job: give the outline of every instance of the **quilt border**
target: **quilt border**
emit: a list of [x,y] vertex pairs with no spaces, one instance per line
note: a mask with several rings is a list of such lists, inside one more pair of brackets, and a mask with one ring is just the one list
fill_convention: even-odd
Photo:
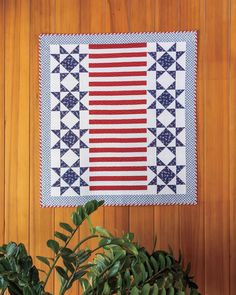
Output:
[[[133,205],[137,206],[154,205],[197,205],[197,137],[196,98],[197,64],[197,31],[180,31],[178,32],[153,32],[131,33],[110,33],[88,34],[41,34],[39,37],[39,79],[40,101],[40,207],[74,207],[83,204],[92,199],[105,200],[105,205],[110,206],[126,206]],[[187,42],[186,51],[186,106],[189,110],[186,114],[186,140],[188,143],[186,146],[187,159],[186,164],[187,173],[186,178],[190,182],[186,184],[187,189],[186,194],[166,195],[122,195],[98,197],[99,196],[80,196],[80,200],[76,197],[51,197],[49,191],[50,186],[48,177],[50,170],[48,159],[50,158],[50,149],[47,144],[48,134],[42,130],[50,126],[50,113],[45,102],[50,85],[47,75],[50,74],[49,67],[50,56],[49,51],[49,45],[61,43],[73,44],[78,43],[121,43],[124,36],[126,41],[140,42],[144,41],[149,42],[174,42],[183,41]]]

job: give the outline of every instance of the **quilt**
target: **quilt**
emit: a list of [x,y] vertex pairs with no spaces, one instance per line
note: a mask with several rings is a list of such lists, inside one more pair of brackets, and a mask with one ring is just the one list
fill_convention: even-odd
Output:
[[106,205],[129,205],[196,204],[197,177],[196,172],[196,141],[195,102],[196,56],[197,39],[196,32],[155,33],[99,34],[58,35],[54,34],[40,35],[40,95],[41,179],[41,203],[42,207],[55,206],[75,206],[83,204],[92,199],[104,199]]

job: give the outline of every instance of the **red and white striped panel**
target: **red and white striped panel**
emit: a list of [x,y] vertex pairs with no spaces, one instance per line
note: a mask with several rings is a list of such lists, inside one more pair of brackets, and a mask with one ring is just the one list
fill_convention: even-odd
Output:
[[146,108],[147,100],[147,43],[131,44],[91,44],[88,46],[89,54],[88,64],[89,72],[88,77],[89,103],[89,114],[88,118],[89,130],[89,153],[88,157],[89,171],[89,191],[93,194],[98,194],[102,191],[106,194],[116,194],[118,190],[124,193],[128,193],[143,192],[147,191],[147,112]]

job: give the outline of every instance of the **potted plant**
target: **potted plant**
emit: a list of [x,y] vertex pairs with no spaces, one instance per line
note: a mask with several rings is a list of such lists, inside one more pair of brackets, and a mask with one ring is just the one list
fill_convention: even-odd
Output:
[[[7,290],[12,295],[50,295],[47,291],[47,284],[50,277],[55,270],[57,272],[60,282],[60,288],[59,295],[63,295],[72,287],[73,283],[77,281],[81,284],[84,295],[94,294],[101,295],[117,294],[120,295],[127,294],[136,295],[140,294],[169,295],[201,295],[198,291],[198,287],[190,274],[190,263],[184,269],[181,253],[178,259],[174,257],[172,251],[167,251],[157,250],[152,253],[148,253],[146,249],[134,242],[134,235],[131,233],[127,233],[121,237],[117,237],[113,235],[105,229],[99,226],[94,227],[91,223],[90,216],[104,202],[95,200],[87,203],[83,206],[77,208],[72,214],[72,224],[61,222],[60,225],[64,232],[55,231],[54,238],[47,241],[47,245],[52,251],[52,257],[37,256],[38,259],[48,267],[47,272],[37,269],[33,262],[32,258],[27,252],[24,245],[11,242],[0,247],[0,294],[4,294]],[[90,229],[90,234],[86,237],[78,242],[74,247],[70,246],[71,241],[82,224],[87,219]],[[84,245],[89,239],[97,239],[97,245],[94,249],[90,249]],[[58,265],[60,259],[63,263],[63,267]]]

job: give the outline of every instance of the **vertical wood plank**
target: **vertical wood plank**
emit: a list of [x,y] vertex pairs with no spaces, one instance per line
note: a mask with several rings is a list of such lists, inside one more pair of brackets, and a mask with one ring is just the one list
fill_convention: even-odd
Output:
[[[130,209],[130,219],[129,221],[130,231],[135,233],[136,238],[142,246],[146,246],[148,251],[153,251],[154,237],[153,233],[154,227],[153,221],[154,217],[154,210],[153,206],[131,206]],[[129,27],[130,31],[134,32],[139,31],[154,31],[154,1],[150,0],[145,1],[145,6],[143,0],[138,0],[136,1],[129,1],[129,7],[128,5],[129,13]]]
[[[51,33],[55,32],[55,0],[31,0],[31,23],[30,38],[31,42],[30,51],[30,96],[31,100],[30,109],[31,110],[30,119],[31,124],[30,129],[30,195],[31,196],[30,203],[30,246],[31,254],[35,258],[36,255],[40,255],[52,257],[52,252],[47,248],[46,243],[47,240],[53,237],[54,229],[54,208],[40,208],[39,200],[40,192],[40,159],[39,157],[40,153],[39,128],[40,130],[39,121],[39,57],[38,53],[39,39],[39,35],[43,33]],[[53,276],[47,286],[46,290],[53,293]],[[37,265],[42,269],[45,269],[44,265],[37,261]]]
[[224,295],[229,295],[229,195],[229,137],[228,133],[229,129],[229,107],[228,102],[229,93],[228,86],[229,70],[228,66],[229,54],[229,36],[228,32],[229,10],[229,1],[221,1],[215,0],[213,6],[211,1],[206,1],[206,82],[206,103],[205,107],[206,111],[205,130],[206,134],[205,145],[206,160],[205,161],[205,179],[206,183],[205,194],[205,288],[205,294]]
[[[154,232],[157,239],[157,247],[163,249],[168,249],[169,244],[175,253],[178,253],[179,249],[179,206],[156,206],[154,213]],[[180,15],[179,6],[180,0],[170,0],[164,1],[160,0],[156,0],[155,15],[155,30],[163,32],[175,31],[179,31],[179,21]]]
[[4,15],[4,1],[0,1],[0,34],[2,41],[0,44],[0,161],[1,165],[0,170],[0,244],[4,243],[5,220],[4,212],[5,214],[5,187],[4,183],[5,175],[5,103],[4,99],[5,79],[4,65],[5,61],[5,44],[4,33],[5,27],[4,20],[5,22]]
[[5,157],[5,238],[6,242],[13,240],[24,242],[28,247],[29,235],[29,229],[28,225],[29,215],[29,100],[29,36],[30,18],[29,9],[30,1],[16,1],[10,0],[5,2],[5,82],[5,112],[6,125],[5,134],[6,138],[5,145],[6,150]]
[[[55,4],[55,32],[59,34],[66,34],[79,33],[80,29],[80,16],[79,12],[80,6],[80,2],[77,0],[71,0],[68,6],[68,2],[63,0],[57,0]],[[55,208],[55,224],[54,226],[56,231],[62,231],[59,225],[60,222],[65,222],[72,223],[70,218],[71,214],[74,210],[74,208]],[[55,272],[54,281],[54,294],[59,294],[60,285],[57,274]],[[78,294],[78,284],[79,283],[75,282],[72,288],[66,293],[71,294]],[[75,245],[78,241],[78,236],[73,239],[70,245],[71,246]]]
[[[125,0],[118,1],[114,0],[106,1],[106,31],[113,33],[124,32],[128,32],[129,28],[128,12],[127,5],[127,1]],[[125,207],[117,206],[113,206],[109,207],[104,207],[104,225],[108,230],[117,235],[121,236],[125,232],[129,232],[129,208],[124,206]]]
[[192,272],[194,275],[201,291],[204,293],[205,265],[204,267],[204,196],[204,162],[205,157],[204,152],[204,106],[205,102],[204,91],[204,71],[205,41],[204,27],[205,23],[204,14],[204,1],[192,0],[182,0],[180,3],[180,30],[198,30],[198,49],[197,84],[196,82],[197,92],[196,100],[197,106],[197,140],[198,180],[198,204],[195,206],[181,206],[179,210],[180,220],[180,247],[183,254],[185,263],[191,261],[192,268]]
[[236,272],[235,268],[236,260],[236,255],[235,251],[236,247],[236,238],[235,234],[236,224],[236,46],[235,48],[236,40],[236,36],[235,32],[236,24],[236,0],[231,0],[231,13],[230,20],[231,18],[230,31],[230,37],[231,41],[230,52],[230,87],[229,91],[230,91],[230,137],[230,157],[229,161],[230,165],[230,294],[233,295],[236,289]]

